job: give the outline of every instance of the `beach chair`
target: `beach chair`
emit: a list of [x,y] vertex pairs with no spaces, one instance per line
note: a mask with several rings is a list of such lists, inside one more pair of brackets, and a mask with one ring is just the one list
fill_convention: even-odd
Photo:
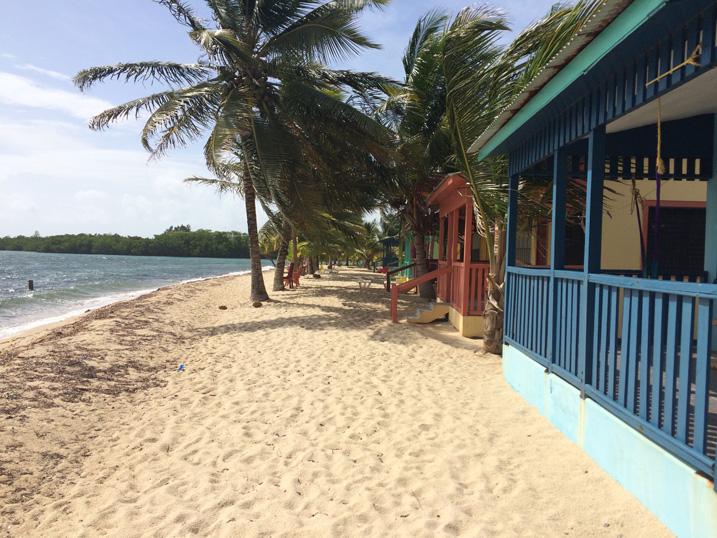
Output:
[[299,266],[298,270],[294,271],[292,278],[292,282],[289,287],[299,287],[299,279],[301,275],[303,272],[304,266]]
[[288,269],[287,273],[283,276],[283,282],[286,287],[287,285],[291,288],[293,288],[293,274],[294,264],[295,263],[291,262]]

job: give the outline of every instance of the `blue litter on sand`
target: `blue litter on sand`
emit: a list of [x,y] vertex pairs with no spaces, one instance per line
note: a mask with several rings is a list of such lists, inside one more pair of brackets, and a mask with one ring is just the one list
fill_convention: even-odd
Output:
[[182,371],[184,369],[184,365],[182,364],[181,363],[178,369],[178,371]]

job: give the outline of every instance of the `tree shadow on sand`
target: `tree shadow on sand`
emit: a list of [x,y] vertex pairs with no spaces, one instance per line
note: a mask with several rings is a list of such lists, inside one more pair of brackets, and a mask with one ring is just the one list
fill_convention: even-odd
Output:
[[[272,319],[250,320],[197,329],[195,334],[202,337],[209,337],[228,334],[245,334],[263,331],[292,330],[300,329],[314,332],[333,331],[338,339],[342,333],[359,332],[371,330],[370,341],[401,345],[415,341],[420,336],[438,340],[453,348],[473,351],[478,348],[477,342],[460,336],[449,323],[439,322],[428,325],[402,323],[392,324],[390,317],[390,295],[381,287],[371,290],[325,285],[319,286],[313,285],[285,292],[294,295],[291,301],[281,301],[281,295],[272,299],[271,304],[285,307],[287,312]],[[424,306],[428,303],[414,295],[410,296],[400,295],[399,300],[399,318],[414,312],[417,307]],[[315,314],[292,315],[291,311],[294,306],[303,309],[315,309]],[[340,302],[341,306],[318,304],[328,297]]]

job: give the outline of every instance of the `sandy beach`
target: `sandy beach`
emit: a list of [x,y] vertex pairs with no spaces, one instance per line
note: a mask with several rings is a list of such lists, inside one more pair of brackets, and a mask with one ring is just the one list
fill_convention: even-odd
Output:
[[[356,279],[366,271],[344,270],[330,279],[303,278],[301,288],[271,295],[273,300],[256,309],[248,301],[249,277],[227,277],[166,288],[0,344],[0,536],[35,537],[165,537],[204,536],[230,537],[455,536],[542,536],[659,537],[672,535],[653,515],[511,389],[502,377],[500,357],[478,353],[480,342],[460,337],[446,322],[424,326],[389,322],[389,295],[378,285],[360,289]],[[398,313],[404,317],[418,298],[403,295]],[[273,272],[264,274],[269,290]]]

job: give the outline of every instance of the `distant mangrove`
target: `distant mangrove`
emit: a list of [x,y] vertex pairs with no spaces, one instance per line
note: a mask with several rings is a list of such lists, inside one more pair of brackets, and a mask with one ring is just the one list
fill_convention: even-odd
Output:
[[68,234],[43,237],[37,232],[31,236],[4,237],[0,238],[0,250],[15,251],[28,251],[50,253],[155,256],[225,258],[249,258],[249,247],[247,234],[235,231],[221,232],[202,229],[192,231],[190,225],[170,226],[162,233],[151,238],[132,236],[121,236],[117,234]]

